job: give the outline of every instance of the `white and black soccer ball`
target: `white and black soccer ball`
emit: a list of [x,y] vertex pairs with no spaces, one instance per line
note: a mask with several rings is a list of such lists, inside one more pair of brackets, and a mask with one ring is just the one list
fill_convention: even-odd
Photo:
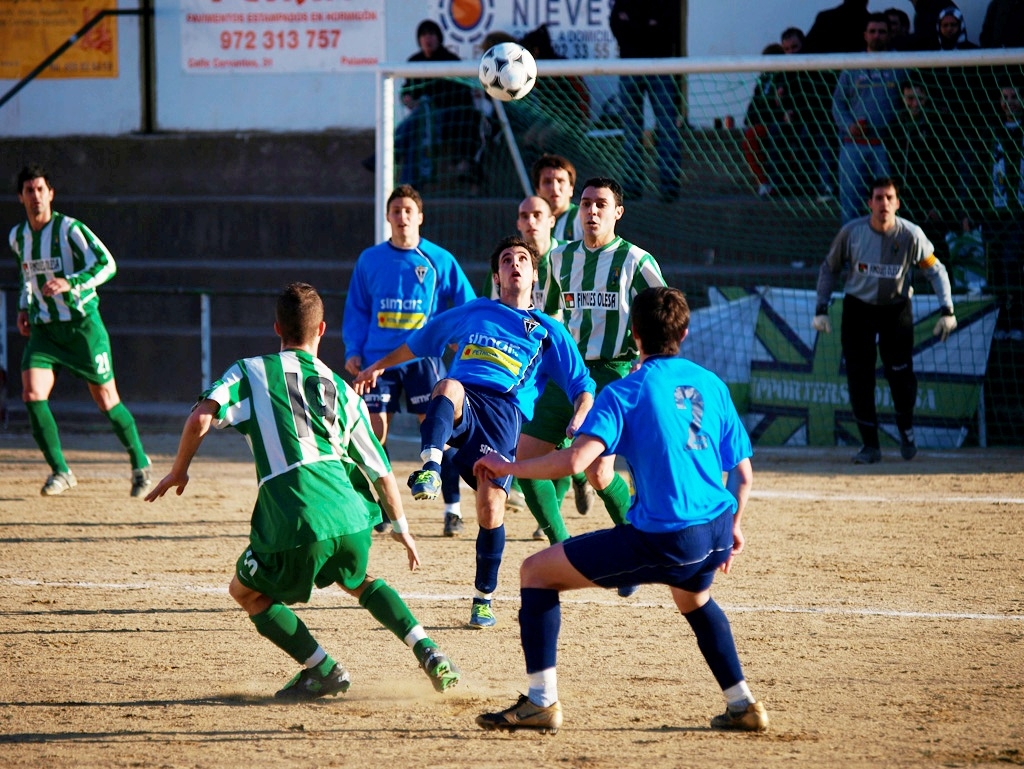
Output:
[[488,95],[496,99],[506,102],[524,98],[535,86],[537,75],[537,66],[533,55],[525,48],[515,42],[506,42],[495,45],[482,55],[479,66],[479,78]]

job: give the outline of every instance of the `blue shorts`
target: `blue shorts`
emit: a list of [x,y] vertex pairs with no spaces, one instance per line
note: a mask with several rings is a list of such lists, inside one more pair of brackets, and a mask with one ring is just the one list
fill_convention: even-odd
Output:
[[697,594],[711,587],[716,569],[729,558],[733,545],[733,514],[727,511],[708,523],[691,526],[678,531],[662,533],[645,533],[630,525],[621,525],[573,537],[563,542],[564,551],[570,563],[585,577],[601,587],[610,588],[643,584],[663,584]]
[[370,413],[397,413],[400,409],[400,399],[404,391],[406,402],[406,412],[413,414],[425,414],[435,385],[447,373],[442,358],[422,357],[384,371],[380,376],[375,387],[362,396]]
[[[506,395],[476,388],[464,387],[465,395],[461,422],[456,426],[447,445],[457,449],[453,462],[460,475],[475,490],[477,485],[473,470],[474,463],[484,455],[495,452],[509,461],[514,460],[523,421],[522,412],[508,400]],[[508,492],[512,481],[512,475],[494,479],[494,483]]]

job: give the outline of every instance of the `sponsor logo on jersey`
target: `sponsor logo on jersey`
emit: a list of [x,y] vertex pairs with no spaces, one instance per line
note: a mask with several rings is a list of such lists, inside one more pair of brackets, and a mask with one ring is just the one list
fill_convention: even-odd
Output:
[[380,329],[400,329],[409,330],[421,328],[426,321],[426,317],[424,313],[380,312],[377,315],[377,324]]
[[498,348],[471,344],[467,344],[463,349],[460,355],[460,360],[483,362],[492,364],[509,372],[514,376],[518,376],[522,367],[521,363]]
[[540,325],[539,322],[531,318],[524,318],[523,322],[526,335],[530,336],[535,329]]
[[601,309],[614,309],[618,307],[619,297],[618,293],[614,292],[590,291],[578,291],[562,293],[563,308],[570,310]]
[[60,258],[52,258],[50,259],[31,260],[23,263],[23,268],[26,274],[30,276],[34,276],[42,274],[49,274],[60,271],[63,267],[63,260]]
[[875,264],[858,262],[856,268],[859,274],[867,275],[878,278],[889,279],[898,279],[901,275],[904,267],[900,264]]
[[423,283],[428,271],[427,267],[423,265],[418,265],[415,269],[415,274],[420,284],[424,284]]

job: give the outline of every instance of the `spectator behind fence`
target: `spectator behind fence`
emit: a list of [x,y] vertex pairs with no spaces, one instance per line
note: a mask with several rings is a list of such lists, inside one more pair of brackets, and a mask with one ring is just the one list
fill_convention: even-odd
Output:
[[[889,170],[887,154],[882,139],[890,122],[894,119],[901,102],[899,85],[907,76],[902,70],[880,69],[856,69],[841,71],[833,97],[832,111],[841,139],[839,155],[839,191],[841,219],[844,224],[863,214],[863,192],[872,178],[888,176]],[[870,14],[863,30],[866,51],[871,54],[885,52],[888,48],[888,22],[883,14]]]
[[992,213],[988,224],[990,285],[999,299],[1000,309],[996,334],[997,339],[1024,340],[1024,247],[1024,108],[1021,101],[1021,84],[1017,81],[1002,79],[999,85],[1000,114],[994,122],[991,143],[991,195]]
[[[926,87],[936,108],[948,114],[957,127],[958,141],[964,157],[968,159],[967,167],[961,169],[965,175],[986,164],[978,160],[987,157],[989,149],[988,137],[990,118],[994,105],[991,99],[994,83],[991,68],[971,66],[923,68],[918,77]],[[963,15],[953,3],[940,10],[934,26],[934,42],[930,49],[940,51],[973,50],[979,47],[969,40]]]
[[1024,47],[1024,0],[991,0],[987,7],[979,39],[981,47],[988,48],[1002,47],[1013,48]]
[[[465,85],[446,78],[417,79],[409,78],[401,87],[401,100],[410,112],[395,128],[395,157],[400,164],[399,183],[418,187],[436,178],[436,148],[443,145],[457,156],[459,172],[470,174],[474,152],[479,142],[479,114],[474,107],[471,89]],[[419,24],[416,34],[420,50],[408,58],[409,62],[429,62],[460,61],[459,57],[443,45],[443,33],[437,22],[427,19]]]
[[913,43],[910,16],[904,11],[897,8],[889,8],[883,11],[889,22],[890,32],[890,50],[899,51],[913,50]]
[[936,50],[935,42],[937,25],[942,11],[949,6],[957,7],[955,2],[948,0],[911,0],[915,8],[914,23],[913,48],[917,50]]
[[[624,192],[628,200],[642,198],[646,172],[643,147],[644,97],[649,99],[657,125],[656,149],[661,198],[668,203],[680,195],[682,155],[680,131],[682,91],[677,77],[672,75],[630,75],[619,77],[620,94],[625,142],[623,162]],[[611,30],[618,43],[620,58],[667,58],[681,56],[679,41],[681,31],[680,4],[655,0],[614,0],[609,21]]]
[[[793,146],[795,155],[793,169],[797,172],[803,170],[796,182],[796,186],[804,190],[815,188],[820,203],[832,200],[835,194],[836,136],[830,109],[832,95],[836,82],[836,73],[828,70],[802,70],[786,73],[784,77],[784,99],[789,115],[789,122],[797,138]],[[791,27],[784,30],[779,38],[786,54],[799,54],[807,52],[805,36],[799,28]]]
[[[769,175],[769,167],[776,160],[774,151],[770,164],[768,157],[770,151],[766,146],[772,133],[777,137],[788,116],[782,101],[784,93],[784,74],[779,72],[768,71],[760,74],[755,84],[750,102],[746,111],[742,148],[745,159],[757,185],[758,197],[766,198],[775,193],[778,182]],[[761,51],[762,55],[780,55],[785,53],[783,46],[772,42]]]
[[900,199],[902,216],[920,226],[934,246],[938,256],[947,260],[946,233],[959,227],[958,220],[962,218],[956,184],[963,164],[961,143],[956,142],[947,115],[931,105],[926,89],[920,82],[905,80],[901,85],[902,105],[887,131],[884,139],[892,174],[903,182]]
[[807,34],[804,52],[811,53],[864,52],[864,42],[862,34],[868,15],[867,0],[844,0],[839,6],[819,12]]
[[[524,133],[523,143],[526,148],[535,150],[537,155],[547,152],[558,151],[560,143],[587,123],[590,113],[590,94],[582,78],[576,76],[538,78],[530,98],[514,106],[529,109],[531,120]],[[547,25],[543,24],[528,33],[518,42],[539,61],[565,58],[555,52]]]

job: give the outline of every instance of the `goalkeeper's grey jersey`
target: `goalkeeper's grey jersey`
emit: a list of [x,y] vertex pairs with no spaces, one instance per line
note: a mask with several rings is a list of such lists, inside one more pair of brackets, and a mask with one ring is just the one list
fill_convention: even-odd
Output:
[[818,307],[829,304],[835,276],[846,270],[844,293],[872,305],[891,305],[912,296],[912,268],[917,266],[930,281],[943,306],[952,308],[951,290],[946,269],[934,256],[934,246],[918,226],[899,217],[895,217],[895,226],[887,232],[880,232],[871,227],[869,215],[849,222],[838,233],[820,270],[817,287],[817,303]]

